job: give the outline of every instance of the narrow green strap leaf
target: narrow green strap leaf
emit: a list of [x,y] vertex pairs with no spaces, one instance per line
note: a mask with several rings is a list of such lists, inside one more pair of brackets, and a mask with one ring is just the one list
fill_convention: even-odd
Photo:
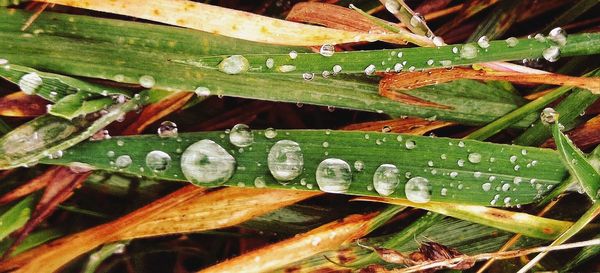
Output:
[[[406,198],[405,185],[410,178],[421,177],[426,178],[431,187],[430,199],[434,201],[482,205],[507,206],[529,203],[542,196],[563,179],[567,173],[555,151],[545,149],[496,144],[469,140],[462,140],[382,133],[373,133],[320,130],[255,130],[252,146],[242,148],[234,146],[225,132],[184,133],[175,138],[162,138],[156,135],[144,135],[124,137],[115,137],[101,141],[84,142],[64,152],[63,157],[55,159],[44,159],[40,162],[56,165],[83,163],[97,169],[174,181],[189,181],[181,167],[196,167],[181,163],[182,154],[194,155],[193,149],[188,151],[193,144],[213,141],[231,155],[235,162],[235,169],[231,170],[230,164],[224,166],[229,171],[217,177],[225,179],[230,170],[234,174],[223,184],[194,181],[200,186],[216,186],[220,185],[310,190],[319,190],[316,175],[318,165],[327,158],[336,158],[345,161],[351,169],[351,179],[343,175],[342,184],[348,186],[347,191],[342,187],[344,194],[379,196],[373,183],[375,172],[381,164],[394,164],[398,170],[395,174],[398,184],[392,188],[391,198]],[[268,155],[276,142],[285,140],[296,142],[300,147],[304,162],[301,173],[289,181],[280,182],[273,177],[270,170]],[[163,170],[152,170],[157,167],[151,163],[157,158],[166,163]]]
[[33,195],[29,195],[6,211],[0,215],[0,240],[5,238],[13,232],[19,228],[23,227],[30,217],[33,210],[35,206],[35,199]]
[[[19,254],[42,244],[49,241],[62,236],[65,235],[64,232],[54,229],[44,229],[42,230],[38,230],[31,233],[20,243],[10,255],[11,257]],[[13,237],[0,242],[0,253],[4,253],[11,246],[14,241]]]
[[572,142],[560,131],[559,125],[557,122],[553,127],[553,134],[557,148],[562,160],[567,167],[572,176],[576,178],[582,187],[594,202],[596,202],[600,196],[600,175],[597,169],[592,166],[586,159],[580,150],[574,146]]
[[130,241],[126,241],[122,242],[117,242],[108,244],[103,246],[98,250],[89,255],[88,261],[82,269],[81,273],[94,273],[104,260],[115,254],[119,254],[123,252],[125,247]]
[[61,99],[51,106],[48,112],[50,114],[61,117],[71,120],[71,119],[101,110],[106,109],[113,104],[113,99],[108,97],[88,100],[92,97],[91,93],[80,91],[74,94],[68,95]]

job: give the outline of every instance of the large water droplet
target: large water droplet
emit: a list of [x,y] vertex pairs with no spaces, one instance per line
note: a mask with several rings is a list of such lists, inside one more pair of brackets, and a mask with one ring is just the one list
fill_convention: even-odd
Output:
[[128,155],[122,155],[118,157],[117,157],[115,161],[115,166],[118,168],[126,168],[132,164],[132,160],[130,156]]
[[398,176],[399,172],[398,168],[394,165],[390,164],[381,164],[376,170],[373,176],[373,185],[375,189],[379,194],[384,196],[388,196],[394,192],[400,181]]
[[477,153],[470,153],[468,156],[469,163],[470,162],[476,164],[480,162],[481,162],[481,154]]
[[333,56],[335,52],[335,48],[333,45],[329,44],[326,44],[322,45],[319,52],[321,56],[329,57]]
[[249,68],[250,67],[249,62],[244,56],[240,55],[233,55],[231,56],[226,58],[222,61],[219,63],[218,68],[221,72],[223,72],[227,74],[238,74],[244,72],[246,72]]
[[548,38],[552,41],[556,43],[557,45],[562,46],[566,45],[567,41],[567,34],[562,28],[558,27],[553,29],[549,32],[549,34]]
[[417,203],[425,203],[430,201],[432,192],[432,187],[427,179],[423,177],[413,177],[406,182],[405,189],[405,193],[408,200]]
[[302,173],[304,164],[302,151],[298,143],[288,140],[280,140],[273,145],[270,150],[268,156],[268,168],[275,179],[279,181],[289,181],[294,179]]
[[205,139],[197,142],[189,146],[183,153],[181,157],[181,169],[187,180],[195,184],[214,183],[223,183],[230,179],[234,172],[236,163],[234,157],[229,154],[223,147],[211,140]]
[[406,150],[407,149],[409,149],[410,150],[415,148],[416,146],[416,145],[415,141],[411,140],[407,140],[405,143]]
[[482,187],[483,191],[487,192],[488,191],[491,189],[492,185],[491,183],[485,183],[481,185],[483,186]]
[[540,115],[540,120],[541,118],[542,123],[546,124],[546,125],[555,123],[557,121],[558,117],[558,112],[556,112],[553,108],[549,108],[550,107],[543,109],[543,110]]
[[478,39],[477,43],[479,46],[480,47],[485,49],[489,47],[490,46],[489,42],[489,38],[487,36],[483,36]]
[[159,136],[162,138],[170,138],[177,137],[178,135],[178,130],[177,126],[174,122],[168,121],[163,121],[157,131]]
[[150,88],[154,87],[155,83],[156,83],[154,78],[152,76],[148,75],[143,75],[138,80],[140,85],[145,88]]
[[19,88],[27,95],[31,95],[35,94],[37,89],[42,85],[43,81],[41,77],[36,73],[35,72],[31,72],[21,77],[18,83]]
[[416,13],[411,17],[410,22],[410,23],[413,27],[417,27],[420,26],[424,24],[424,20],[422,16],[418,13]]
[[550,46],[543,51],[542,54],[544,58],[545,59],[550,62],[555,62],[559,59],[560,53],[560,48],[557,46]]
[[520,41],[516,38],[514,37],[510,37],[505,40],[505,43],[506,41],[508,47],[515,47],[519,42]]
[[229,135],[229,139],[231,143],[237,147],[247,147],[251,145],[254,141],[254,137],[253,133],[247,125],[243,124],[237,124],[231,128]]
[[400,5],[398,1],[396,0],[386,0],[385,3],[385,7],[390,13],[394,14],[398,13],[399,9],[400,9]]
[[153,150],[155,151],[152,151],[146,155],[146,164],[151,170],[156,171],[164,171],[169,168],[171,160],[171,157],[166,153],[162,151],[157,150]]
[[350,167],[348,163],[340,159],[334,158],[329,158],[322,161],[318,166],[316,172],[316,180],[318,185],[321,190],[325,192],[336,193],[345,193],[350,186],[352,179],[352,172]]
[[439,47],[444,45],[445,43],[442,37],[438,36],[434,36],[432,39],[432,41],[434,45]]
[[478,51],[477,47],[471,44],[464,44],[461,49],[460,52],[460,57],[466,59],[472,59],[477,57]]

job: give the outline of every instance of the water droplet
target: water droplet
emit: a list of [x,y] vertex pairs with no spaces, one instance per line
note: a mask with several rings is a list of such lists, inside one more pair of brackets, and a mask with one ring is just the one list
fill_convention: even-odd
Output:
[[178,135],[178,130],[177,126],[174,122],[168,121],[163,121],[157,131],[159,136],[162,138],[170,138],[177,137]]
[[244,72],[246,72],[249,68],[250,67],[249,62],[244,56],[240,55],[233,55],[226,58],[218,64],[218,67],[219,71],[232,75],[237,74]]
[[260,176],[258,177],[256,177],[254,181],[254,186],[257,188],[262,188],[266,187],[266,182],[264,178],[265,177]]
[[321,55],[325,57],[329,57],[333,56],[335,52],[335,48],[333,45],[329,44],[326,44],[322,45],[319,52],[320,54]]
[[145,88],[150,88],[154,87],[155,83],[156,83],[154,78],[152,76],[148,75],[144,75],[140,77],[138,81],[141,86]]
[[401,72],[404,66],[400,63],[396,63],[394,66],[394,71],[397,72]]
[[271,128],[267,128],[266,130],[265,128],[264,134],[266,138],[271,139],[275,138],[277,135],[277,131],[275,129]]
[[473,174],[475,178],[480,178],[482,174],[481,172],[477,171],[478,172],[474,172]]
[[318,166],[316,172],[316,180],[318,185],[321,190],[325,192],[336,193],[345,193],[350,186],[352,179],[352,172],[350,167],[348,163],[340,159],[334,158],[329,158],[322,161]]
[[329,147],[329,143],[327,142],[323,142],[322,145],[324,148],[328,148]]
[[543,109],[543,110],[540,115],[540,118],[543,124],[547,125],[555,123],[558,119],[558,112],[556,112],[553,108],[549,108],[550,107]]
[[389,0],[385,1],[385,7],[390,13],[394,14],[398,13],[399,9],[400,9],[400,5],[397,0]]
[[254,137],[253,133],[247,125],[243,124],[237,124],[230,129],[229,137],[230,143],[237,147],[247,147],[251,145],[254,141]]
[[447,191],[449,191],[445,188],[442,188],[440,192],[440,193],[442,196],[446,196],[447,195]]
[[268,58],[265,62],[265,64],[268,69],[272,69],[274,66],[274,59],[270,58]]
[[409,149],[410,150],[415,148],[416,146],[416,145],[415,141],[411,140],[407,140],[405,143],[406,150],[407,149]]
[[339,65],[334,65],[332,69],[333,73],[336,74],[341,72],[342,71],[342,67]]
[[405,193],[408,200],[417,203],[425,203],[430,201],[432,192],[432,187],[427,179],[422,177],[413,177],[406,182],[405,189]]
[[514,164],[517,160],[517,156],[513,155],[509,158],[509,161]]
[[149,152],[146,156],[146,164],[151,170],[158,171],[163,171],[169,168],[171,160],[171,157],[166,153],[162,151],[156,150]]
[[196,88],[194,92],[197,96],[202,97],[210,96],[211,95],[211,91],[206,87],[200,86]]
[[442,160],[446,160],[447,159],[447,155],[445,154],[441,154],[440,157]]
[[304,80],[309,81],[313,79],[314,79],[314,73],[310,73],[306,72],[308,73],[303,73],[302,76]]
[[416,67],[412,66],[411,65],[408,69],[409,72],[414,72],[416,69]]
[[460,52],[460,57],[466,59],[472,59],[477,57],[478,51],[477,47],[471,44],[464,44],[461,49]]
[[551,46],[547,48],[542,52],[542,56],[545,57],[543,58],[550,62],[555,62],[559,59],[560,53],[560,48],[557,46]]
[[433,167],[434,166],[434,162],[430,160],[430,162],[429,160],[427,164],[429,165],[427,166]]
[[439,47],[444,45],[445,43],[442,37],[438,36],[434,36],[432,39],[432,41],[434,45]]
[[373,176],[373,184],[374,188],[380,195],[387,196],[391,195],[393,193],[400,182],[398,175],[399,171],[395,165],[389,164],[381,164],[376,170]]
[[429,59],[427,62],[428,63],[426,64],[430,66],[434,64],[434,60],[433,59]]
[[291,72],[296,70],[296,66],[292,65],[280,65],[282,66],[278,66],[277,69],[279,72],[286,73]]
[[181,157],[181,169],[187,180],[195,184],[214,183],[223,183],[230,179],[234,172],[236,163],[234,157],[229,154],[223,147],[211,140],[203,139],[193,144],[186,148]]
[[481,162],[481,154],[477,153],[471,153],[468,155],[468,159],[470,163],[476,164]]
[[106,139],[110,139],[111,137],[108,130],[100,130],[95,133],[90,138],[91,141],[97,141]]
[[359,160],[358,160],[354,162],[354,168],[359,172],[363,171],[365,166],[363,161]]
[[478,46],[485,49],[489,47],[490,46],[489,42],[489,38],[487,36],[483,36],[479,38],[477,42]]
[[268,156],[268,166],[273,177],[279,181],[289,181],[294,179],[299,176],[302,172],[304,164],[302,151],[298,143],[288,140],[280,140],[273,145],[270,150]]
[[440,64],[445,67],[450,67],[452,65],[452,61],[450,60],[442,60],[441,59]]
[[507,184],[503,184],[501,188],[503,192],[504,191],[505,192],[509,190],[510,188],[510,184],[506,183]]
[[36,73],[35,72],[31,72],[31,73],[26,74],[19,79],[18,85],[22,92],[23,92],[28,95],[32,95],[35,94],[37,89],[42,85],[43,81],[41,77]]
[[132,161],[131,157],[128,155],[122,155],[118,157],[117,157],[115,161],[115,166],[118,168],[126,168],[131,165]]
[[544,35],[538,33],[538,34],[535,35],[534,38],[536,41],[541,42],[542,42],[542,43],[546,41],[546,37],[545,39]]
[[567,34],[562,28],[558,27],[553,29],[549,32],[549,34],[548,38],[552,41],[556,43],[557,45],[562,46],[566,45],[567,41]]
[[113,151],[108,151],[107,154],[108,157],[114,157],[115,156],[115,152]]
[[481,185],[483,186],[482,187],[483,191],[487,192],[488,191],[491,189],[492,185],[491,183],[485,183]]
[[515,47],[519,42],[520,41],[516,38],[514,37],[510,37],[505,40],[505,43],[506,41],[508,47]]
[[403,138],[402,135],[398,135],[396,138],[397,141],[400,142],[404,139]]
[[375,65],[371,64],[365,68],[364,73],[369,76],[374,74],[376,69]]
[[452,178],[456,178],[458,176],[458,172],[454,171],[453,170],[450,174],[451,179]]
[[321,75],[322,75],[323,78],[328,78],[331,74],[331,72],[327,71],[323,71]]
[[290,51],[289,53],[289,57],[292,59],[296,59],[298,57],[298,53],[295,51]]
[[490,176],[488,179],[488,181],[492,182],[497,178],[494,176]]
[[465,160],[461,159],[460,158],[457,162],[457,164],[459,167],[463,167],[465,163]]
[[424,20],[422,16],[418,13],[416,13],[411,17],[410,22],[410,23],[413,27],[417,27],[420,26],[424,24]]

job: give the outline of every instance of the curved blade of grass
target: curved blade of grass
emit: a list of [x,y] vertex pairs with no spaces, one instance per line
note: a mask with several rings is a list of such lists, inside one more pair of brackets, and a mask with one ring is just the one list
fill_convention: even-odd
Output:
[[[519,108],[470,134],[464,138],[473,139],[484,140],[498,133],[502,130],[508,128],[510,124],[522,119],[524,117],[533,112],[536,112],[551,102],[555,100],[571,90],[572,87],[563,86],[558,88]],[[597,77],[600,73],[600,69],[588,74],[587,76]]]
[[[501,202],[508,196],[511,205],[530,203],[562,180],[567,173],[553,150],[496,144],[474,141],[380,133],[349,132],[322,130],[277,130],[277,136],[271,139],[264,137],[263,131],[254,131],[255,140],[250,149],[239,149],[230,143],[223,132],[188,133],[180,134],[178,138],[161,138],[155,135],[148,135],[125,137],[114,137],[103,141],[85,142],[66,151],[63,157],[56,159],[45,159],[40,162],[54,165],[87,164],[93,168],[174,181],[185,181],[185,177],[180,168],[181,153],[191,144],[203,139],[213,140],[234,156],[238,167],[233,176],[225,185],[234,186],[251,186],[257,177],[263,177],[268,188],[318,190],[314,174],[319,163],[326,158],[340,158],[352,164],[359,159],[366,165],[365,171],[353,172],[353,180],[347,194],[378,196],[376,192],[366,189],[371,185],[374,171],[382,163],[394,164],[400,168],[400,184],[390,198],[405,198],[404,184],[410,177],[421,176],[427,178],[433,187],[431,201],[486,205],[501,196],[496,205],[508,205]],[[290,183],[283,185],[275,180],[269,173],[266,154],[275,142],[284,139],[299,142],[304,158],[304,172]],[[171,156],[171,166],[164,172],[153,172],[145,164],[146,154],[154,150],[162,150]],[[131,165],[122,169],[115,168],[113,160],[120,155],[128,155],[133,161]],[[473,163],[468,160],[469,154],[481,158]],[[415,149],[406,149],[407,142],[416,144]],[[491,190],[485,191],[481,186],[488,182]],[[109,151],[115,151],[115,157],[106,156]],[[217,186],[212,183],[201,186]]]
[[414,203],[407,200],[383,198],[379,197],[361,197],[356,200],[381,202],[424,209],[441,214],[508,231],[515,233],[520,233],[526,236],[547,240],[556,238],[573,224],[570,222],[550,219],[522,213],[502,210],[495,208],[491,208],[480,206],[453,204],[433,202],[421,203]]
[[[600,214],[600,204],[597,200],[600,194],[600,174],[585,158],[581,152],[576,148],[560,130],[560,126],[557,121],[553,126],[552,131],[561,159],[568,168],[571,175],[579,180],[581,186],[590,197],[594,203],[580,218],[577,222],[576,222],[549,245],[554,246],[559,245],[565,242],[576,234],[591,222],[594,218]],[[540,261],[548,252],[541,252],[524,266],[518,273],[524,273],[528,271]]]
[[[169,61],[176,59],[180,60],[193,59],[203,55],[240,54],[251,52],[260,53],[273,53],[288,52],[292,49],[251,43],[224,37],[200,33],[184,29],[122,21],[52,13],[47,12],[41,15],[31,27],[32,31],[41,30],[40,34],[23,37],[17,26],[28,16],[20,11],[8,12],[0,9],[0,36],[7,44],[8,49],[3,53],[3,58],[40,69],[84,77],[107,79],[136,84],[142,75],[151,75],[156,79],[156,89],[193,91],[198,87],[208,87],[215,95],[226,95],[276,101],[297,102],[384,113],[396,116],[407,115],[425,117],[437,116],[438,119],[455,121],[468,124],[488,123],[515,108],[515,102],[522,100],[505,92],[474,81],[462,81],[414,90],[410,95],[439,104],[445,105],[453,109],[426,108],[379,97],[375,80],[341,75],[324,79],[317,77],[311,81],[305,81],[298,75],[247,73],[240,75],[228,75],[215,70],[199,68]],[[107,44],[127,45],[114,49],[108,48]],[[513,125],[521,128],[530,124],[525,121]],[[58,58],[62,59],[59,64],[54,61]],[[88,43],[79,43],[84,38]],[[73,50],[80,54],[69,54]],[[242,80],[247,84],[240,86]]]
[[241,11],[189,1],[180,1],[158,0],[150,2],[142,0],[118,0],[112,1],[94,0],[83,2],[60,0],[44,0],[46,2],[135,17],[163,23],[185,27],[235,38],[264,43],[303,46],[310,46],[326,44],[335,44],[388,39],[397,36],[393,34],[374,34],[346,31],[303,24],[276,19]]
[[570,8],[563,12],[550,23],[546,25],[548,26],[541,32],[544,33],[550,31],[552,28],[564,26],[586,12],[593,7],[598,4],[598,0],[578,0],[576,3],[571,5]]
[[387,221],[404,207],[393,207],[380,213],[372,213],[364,215],[351,215],[341,220],[337,220],[321,226],[306,233],[295,236],[291,238],[244,254],[199,271],[199,273],[254,272],[268,272],[319,253],[337,248],[340,245],[362,237],[366,235],[376,227]]
[[563,162],[568,169],[572,176],[578,180],[581,186],[591,199],[595,202],[600,198],[600,174],[597,169],[592,166],[586,159],[584,156],[570,141],[560,130],[558,124],[553,125],[553,135],[557,146],[557,150],[560,155]]
[[3,212],[0,216],[0,239],[4,239],[13,232],[22,227],[27,223],[35,206],[35,199],[33,195],[31,195],[26,197],[7,210]]
[[388,9],[388,11],[394,15],[398,19],[415,34],[421,35],[429,37],[433,36],[433,32],[429,28],[424,20],[410,20],[415,16],[419,16],[402,0],[379,0],[386,8],[392,2],[396,2],[396,5],[400,7],[396,10],[392,10]]

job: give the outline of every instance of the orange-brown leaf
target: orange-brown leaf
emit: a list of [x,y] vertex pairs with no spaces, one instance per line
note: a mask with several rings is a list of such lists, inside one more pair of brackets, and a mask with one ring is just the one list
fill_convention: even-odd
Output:
[[[575,144],[578,148],[585,149],[594,147],[600,143],[600,116],[596,116],[588,121],[582,125],[568,132],[567,135]],[[548,139],[545,143],[540,146],[548,148],[555,148],[556,145],[553,139]]]
[[49,184],[52,179],[55,175],[58,170],[63,167],[52,167],[44,172],[44,173],[36,177],[21,185],[15,189],[5,194],[0,197],[0,205],[4,205],[22,197],[28,195],[45,187]]
[[144,109],[134,122],[127,127],[122,133],[124,135],[132,135],[141,133],[146,127],[165,116],[170,114],[176,111],[185,105],[188,100],[193,96],[193,93],[185,92],[177,92],[158,102],[150,105],[144,108]]
[[375,131],[379,132],[384,130],[384,128],[389,128],[389,132],[400,133],[404,133],[418,135],[422,135],[430,131],[452,125],[452,122],[438,121],[430,121],[419,118],[407,118],[403,119],[398,119],[378,121],[368,122],[353,124],[340,128],[343,130],[370,131]]
[[33,96],[27,95],[22,92],[16,92],[0,97],[0,116],[25,117],[33,117],[41,115],[46,113],[46,106],[49,102],[38,96]]

